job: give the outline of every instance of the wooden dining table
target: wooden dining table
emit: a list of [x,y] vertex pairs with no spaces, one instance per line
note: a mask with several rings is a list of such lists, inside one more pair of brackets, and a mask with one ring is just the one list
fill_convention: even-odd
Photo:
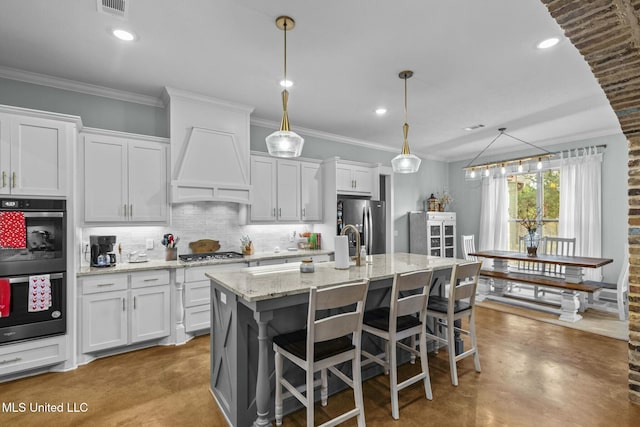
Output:
[[[491,285],[478,285],[479,293],[477,300],[489,299],[560,314],[560,320],[575,322],[583,317],[577,312],[582,312],[586,309],[588,302],[593,300],[594,296],[598,294],[600,288],[591,284],[583,283],[584,268],[597,268],[612,263],[614,259],[576,256],[570,256],[546,254],[531,256],[524,252],[497,250],[485,250],[468,253],[471,256],[493,259],[493,269],[484,269],[480,272],[491,281]],[[528,270],[510,268],[509,261],[516,261],[520,263],[536,263],[557,265],[562,266],[564,271],[559,275],[544,274],[544,268]],[[546,292],[542,292],[543,297],[539,297],[538,288],[560,290],[559,308],[551,307],[547,304],[549,300],[545,298]],[[533,286],[534,292],[532,297],[527,297],[517,293],[509,292],[513,283],[522,283],[526,285]]]
[[508,271],[508,261],[530,262],[559,265],[565,267],[564,278],[566,282],[575,283],[581,283],[583,275],[583,268],[597,268],[613,262],[613,259],[576,256],[571,256],[544,254],[539,254],[536,256],[529,256],[527,253],[515,251],[493,250],[486,250],[482,251],[476,251],[467,255],[494,259],[494,270],[501,271]]

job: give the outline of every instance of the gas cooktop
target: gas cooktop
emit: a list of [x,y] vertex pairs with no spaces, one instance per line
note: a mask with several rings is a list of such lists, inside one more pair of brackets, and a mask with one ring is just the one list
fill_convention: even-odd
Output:
[[244,258],[242,254],[237,252],[230,251],[228,252],[213,252],[203,253],[189,254],[179,255],[179,259],[184,262],[191,262],[211,260],[236,259]]

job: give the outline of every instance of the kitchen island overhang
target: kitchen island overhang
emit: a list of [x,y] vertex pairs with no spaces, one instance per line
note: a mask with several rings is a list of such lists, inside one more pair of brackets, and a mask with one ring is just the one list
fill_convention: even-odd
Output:
[[[394,274],[427,269],[434,270],[434,280],[446,280],[453,265],[466,262],[462,260],[404,253],[369,256],[367,263],[359,267],[354,266],[344,270],[334,269],[334,262],[317,263],[314,273],[301,273],[296,263],[247,268],[233,271],[213,271],[205,275],[211,280],[211,392],[228,421],[232,426],[269,425],[274,417],[273,384],[274,363],[271,337],[305,327],[307,312],[308,292],[311,287],[323,287],[360,281],[364,279],[370,280],[367,308],[376,307],[385,302]],[[379,374],[376,365],[368,365],[363,372],[363,379]],[[297,409],[294,399],[287,399],[284,408],[285,414]]]

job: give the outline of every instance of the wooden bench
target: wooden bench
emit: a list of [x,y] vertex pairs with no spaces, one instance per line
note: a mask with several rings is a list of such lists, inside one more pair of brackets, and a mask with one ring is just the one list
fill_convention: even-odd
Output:
[[[577,311],[584,311],[587,306],[587,297],[592,303],[594,294],[598,294],[602,287],[594,283],[579,283],[567,282],[563,278],[557,277],[511,271],[506,272],[486,269],[482,269],[480,273],[481,277],[493,279],[493,291],[489,285],[481,290],[476,298],[477,302],[487,299],[548,312],[560,315],[560,320],[575,322],[582,318]],[[546,287],[560,290],[560,300],[551,301],[547,299],[537,298],[537,291],[532,298],[512,292],[507,292],[507,282],[513,282],[531,285],[535,287]],[[556,306],[549,305],[550,303]]]
[[602,289],[602,286],[595,285],[597,282],[586,283],[588,282],[579,283],[565,282],[562,278],[515,272],[504,272],[481,269],[480,276],[495,278],[517,282],[526,283],[540,286],[544,286],[589,293],[593,293]]

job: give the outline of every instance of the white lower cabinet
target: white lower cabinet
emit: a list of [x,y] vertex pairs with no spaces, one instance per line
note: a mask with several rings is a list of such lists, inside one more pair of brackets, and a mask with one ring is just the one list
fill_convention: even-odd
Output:
[[66,336],[54,336],[35,340],[31,340],[9,345],[0,346],[0,376],[6,375],[27,370],[39,368],[56,364],[66,360]]
[[168,270],[151,270],[136,273],[106,274],[86,277],[81,280],[82,292],[82,316],[81,320],[82,340],[82,352],[88,353],[170,336],[170,274]]
[[211,266],[204,266],[184,268],[184,320],[185,332],[190,333],[211,328],[210,280],[205,275],[205,273],[215,271],[233,269],[238,269],[246,267],[247,263],[234,263],[230,264]]

